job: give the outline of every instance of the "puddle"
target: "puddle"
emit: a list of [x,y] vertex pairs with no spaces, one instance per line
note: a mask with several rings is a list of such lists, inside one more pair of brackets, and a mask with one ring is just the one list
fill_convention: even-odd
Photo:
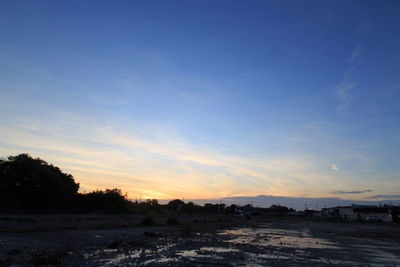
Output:
[[159,264],[171,262],[175,262],[177,260],[173,258],[162,258],[160,259],[151,259],[143,262],[142,264],[145,265],[156,263]]
[[198,250],[192,249],[194,250],[183,250],[176,253],[177,255],[185,257],[194,257],[198,256]]
[[393,244],[387,243],[384,247],[388,248],[388,250],[384,250],[384,249],[378,247],[372,243],[372,244],[367,245],[363,244],[357,244],[356,247],[362,251],[367,255],[366,257],[370,263],[371,262],[376,263],[384,265],[393,265],[400,266],[400,257],[391,251],[387,251],[393,246]]
[[347,238],[345,242],[338,243],[338,239],[326,239],[314,236],[306,229],[291,230],[262,227],[258,228],[240,228],[222,231],[216,234],[208,234],[198,235],[194,238],[162,238],[155,240],[153,244],[149,244],[147,248],[135,249],[128,247],[117,249],[110,249],[98,250],[90,254],[85,254],[84,257],[87,263],[95,265],[123,266],[130,265],[173,265],[184,266],[196,263],[204,263],[210,265],[219,265],[224,264],[254,266],[279,265],[336,265],[340,266],[347,265],[400,265],[399,250],[388,243],[374,242],[367,239],[355,239]]
[[103,265],[115,265],[119,264],[123,262],[128,262],[132,260],[132,259],[136,259],[143,258],[150,255],[151,257],[151,250],[145,249],[129,250],[122,252],[117,249],[104,249],[102,250],[97,250],[91,253],[83,254],[84,259],[88,261],[100,262]]
[[252,244],[265,247],[273,246],[274,247],[284,247],[308,249],[310,248],[319,249],[337,249],[337,247],[334,243],[324,239],[312,237],[306,231],[290,230],[279,229],[263,228],[259,228],[255,229],[251,228],[240,228],[242,229],[227,230],[220,233],[220,235],[230,236],[234,237],[227,242],[236,244]]
[[121,263],[124,261],[130,261],[130,260],[135,258],[139,258],[139,254],[117,254],[115,257],[109,260],[105,260],[103,263],[105,264],[114,265]]
[[222,255],[221,257],[215,254],[228,253],[236,253],[234,252],[240,253],[240,249],[221,247],[202,247],[198,249],[185,250],[181,250],[176,253],[178,255],[185,257],[192,257],[190,258],[197,257],[212,257],[215,259],[223,259]]
[[219,247],[204,247],[200,248],[200,251],[205,251],[209,252],[222,253],[237,252],[241,252],[239,251],[241,250],[233,248]]

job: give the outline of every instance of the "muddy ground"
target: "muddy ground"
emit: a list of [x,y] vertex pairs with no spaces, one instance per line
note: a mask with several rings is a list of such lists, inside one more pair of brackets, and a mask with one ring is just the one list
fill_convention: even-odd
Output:
[[52,265],[71,266],[232,266],[240,265],[249,266],[322,266],[326,265],[349,266],[400,266],[400,225],[388,224],[371,224],[316,221],[298,218],[275,218],[265,217],[239,218],[216,214],[200,214],[189,216],[179,216],[177,225],[168,224],[164,216],[155,217],[155,226],[142,226],[143,216],[135,215],[49,215],[45,216],[21,215],[0,215],[0,266]]

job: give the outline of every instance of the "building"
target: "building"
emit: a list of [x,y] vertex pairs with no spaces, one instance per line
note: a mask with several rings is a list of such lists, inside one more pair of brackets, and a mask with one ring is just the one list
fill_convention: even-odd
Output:
[[389,206],[384,206],[362,205],[353,205],[349,206],[340,206],[323,209],[328,215],[328,217],[339,218],[346,220],[357,221],[355,220],[363,221],[392,222],[391,207]]

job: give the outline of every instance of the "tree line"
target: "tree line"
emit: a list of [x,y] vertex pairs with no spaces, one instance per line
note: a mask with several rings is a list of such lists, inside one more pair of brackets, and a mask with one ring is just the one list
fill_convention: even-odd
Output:
[[[108,213],[142,213],[170,211],[186,213],[203,212],[235,214],[239,209],[251,212],[257,212],[257,208],[254,208],[250,205],[239,207],[233,204],[228,206],[224,204],[206,204],[202,206],[197,205],[192,202],[185,203],[179,199],[173,200],[165,205],[160,205],[157,200],[149,200],[142,202],[128,200],[127,196],[119,189],[96,190],[88,193],[79,193],[79,183],[76,183],[73,176],[62,171],[57,167],[39,158],[34,158],[27,154],[20,154],[16,156],[10,156],[5,159],[0,159],[0,211],[11,212],[40,212],[44,213],[53,212],[69,212],[78,213],[85,212]],[[288,208],[281,206],[271,206],[270,210],[277,212],[289,212]]]
[[82,193],[78,192],[80,183],[76,183],[72,175],[63,172],[57,167],[39,158],[33,158],[28,154],[20,154],[16,156],[10,156],[6,159],[0,159],[0,210],[5,211],[46,212],[78,212],[99,211],[109,213],[129,212],[131,203],[126,198],[119,189],[98,190],[88,193]]

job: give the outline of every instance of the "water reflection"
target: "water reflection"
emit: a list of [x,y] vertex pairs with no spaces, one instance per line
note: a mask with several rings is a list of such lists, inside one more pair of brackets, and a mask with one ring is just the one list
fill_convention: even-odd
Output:
[[315,236],[306,229],[295,230],[270,228],[266,226],[258,228],[241,228],[222,231],[216,234],[199,234],[189,238],[174,239],[173,237],[153,239],[152,244],[147,244],[146,248],[123,247],[118,249],[110,249],[98,250],[90,254],[83,255],[88,262],[97,265],[124,266],[129,265],[140,266],[169,265],[176,266],[199,265],[249,265],[253,266],[278,265],[363,265],[367,264],[400,265],[400,260],[397,254],[398,250],[391,251],[389,244],[381,241],[376,243],[369,243],[364,239],[348,239],[348,243],[338,243],[331,238],[327,239]]
[[229,242],[238,244],[243,243],[249,243],[254,244],[265,247],[271,246],[278,247],[284,247],[299,248],[303,249],[307,248],[326,249],[326,248],[333,249],[337,249],[337,246],[333,243],[327,240],[310,236],[310,234],[306,231],[278,229],[264,228],[255,229],[251,228],[243,228],[239,229],[223,231],[220,235],[236,236],[227,242]]

